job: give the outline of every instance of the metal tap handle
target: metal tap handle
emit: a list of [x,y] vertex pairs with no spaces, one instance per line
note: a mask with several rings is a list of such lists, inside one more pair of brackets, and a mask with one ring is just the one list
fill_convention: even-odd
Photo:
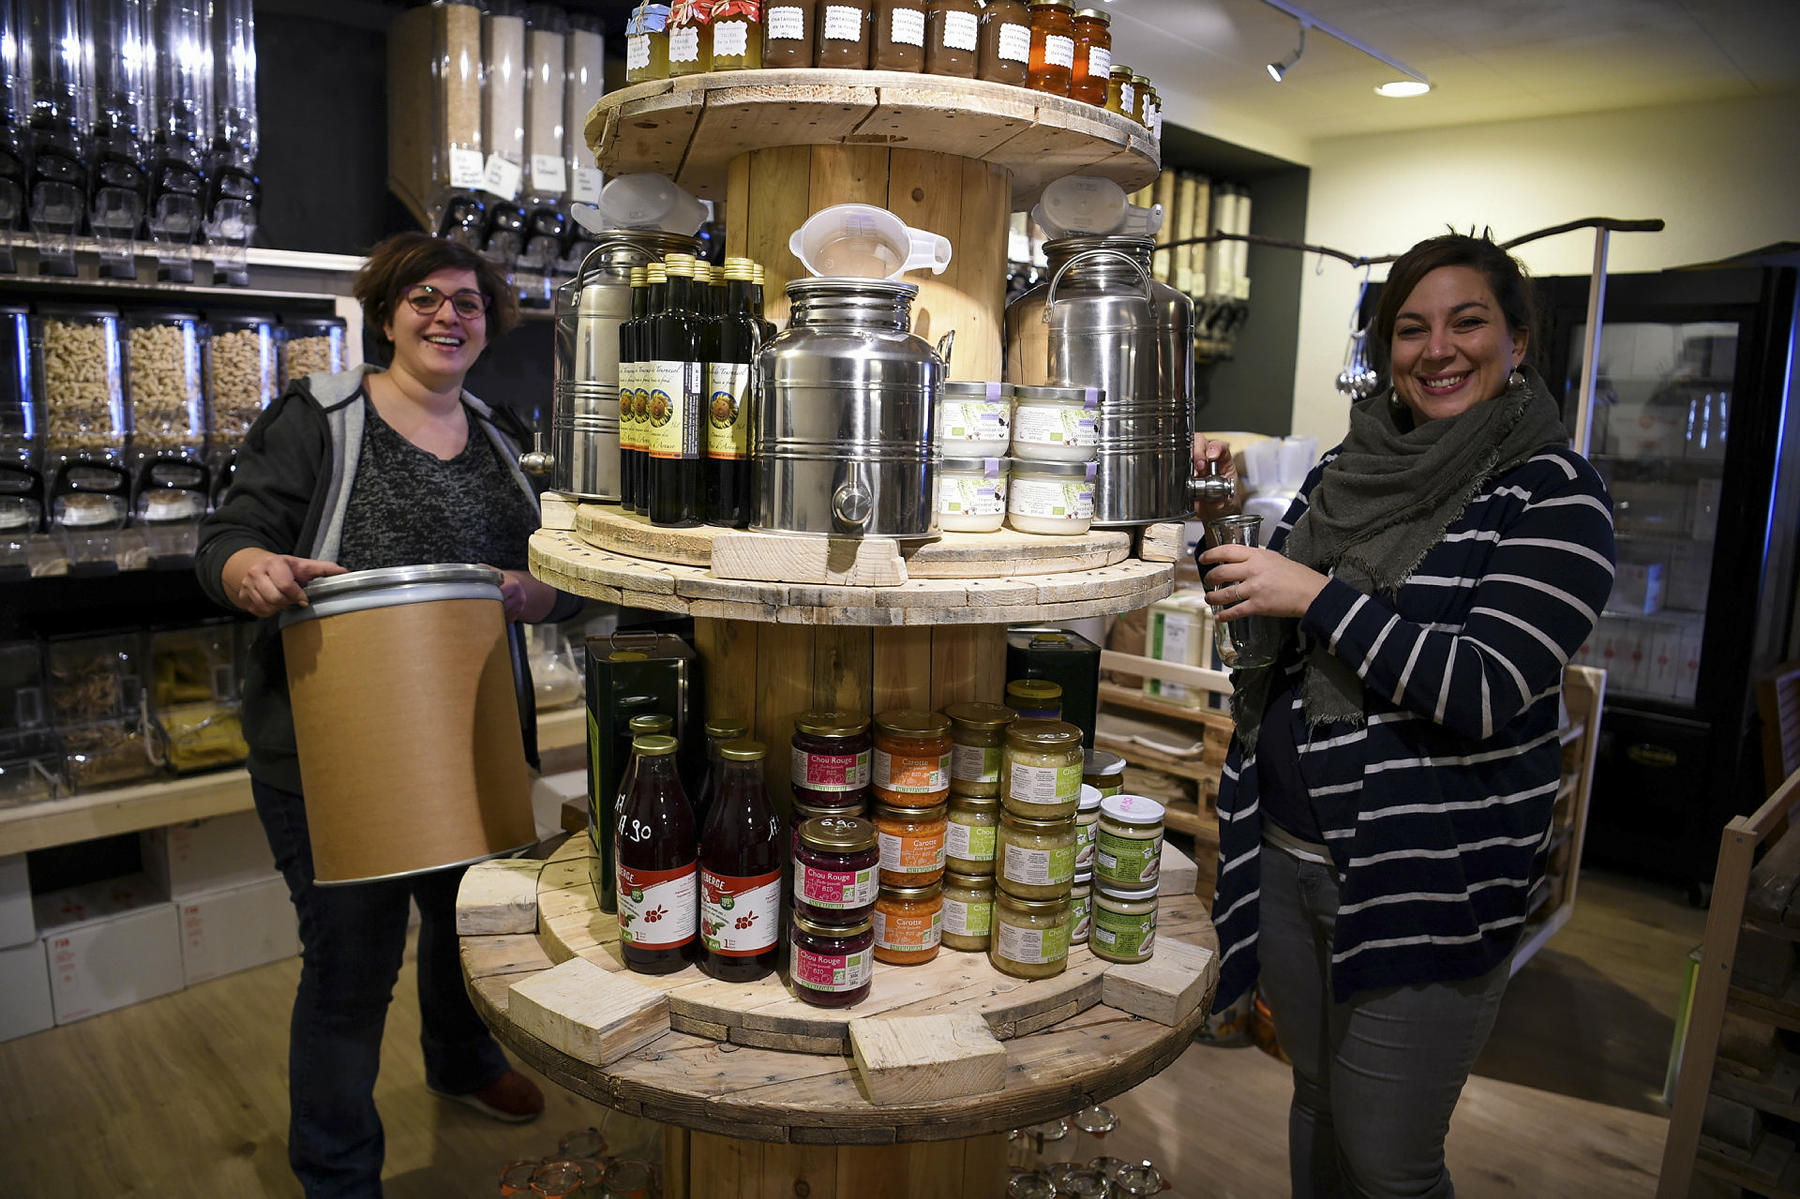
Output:
[[1189,499],[1215,503],[1228,501],[1234,497],[1236,489],[1235,480],[1224,476],[1221,472],[1222,459],[1208,459],[1207,464],[1207,474],[1190,476],[1185,484]]
[[544,435],[541,430],[533,433],[533,449],[521,455],[519,462],[520,469],[525,473],[537,477],[549,475],[554,465],[554,457],[544,449]]
[[1149,298],[1152,288],[1149,273],[1137,259],[1119,250],[1103,248],[1096,248],[1078,253],[1070,257],[1054,272],[1048,285],[1042,319],[1045,324],[1049,323],[1054,305],[1057,286],[1068,269],[1082,260],[1099,257],[1111,257],[1119,259],[1131,267],[1138,275],[1142,283],[1144,295]]

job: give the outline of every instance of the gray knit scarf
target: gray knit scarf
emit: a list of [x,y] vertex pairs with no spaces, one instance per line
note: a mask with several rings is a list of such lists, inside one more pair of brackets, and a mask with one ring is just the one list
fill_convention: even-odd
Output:
[[[1309,506],[1284,542],[1283,555],[1391,604],[1399,589],[1484,485],[1548,447],[1569,441],[1555,403],[1538,372],[1528,367],[1514,374],[1502,394],[1454,416],[1416,425],[1390,390],[1353,406],[1347,438],[1311,493]],[[1364,719],[1363,686],[1353,667],[1319,642],[1305,662],[1300,692],[1303,713],[1309,726]],[[1251,751],[1280,665],[1239,672],[1231,701],[1238,734]],[[1297,637],[1298,620],[1280,619],[1282,645]]]

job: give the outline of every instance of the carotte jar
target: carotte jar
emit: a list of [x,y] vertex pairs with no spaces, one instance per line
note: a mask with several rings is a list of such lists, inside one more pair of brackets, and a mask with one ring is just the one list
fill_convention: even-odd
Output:
[[775,0],[764,5],[763,64],[765,68],[813,67],[814,63],[818,0]]
[[1153,954],[1157,920],[1158,890],[1156,884],[1138,888],[1118,888],[1102,881],[1093,898],[1090,948],[1095,955],[1109,961],[1131,963],[1147,960]]
[[1032,534],[1078,536],[1089,532],[1094,516],[1094,491],[1097,468],[1094,462],[1027,462],[1015,460],[1009,480],[1008,503],[1008,524],[1015,530]]
[[881,888],[872,919],[874,930],[874,953],[877,960],[901,966],[922,964],[937,957],[941,943],[943,912],[942,883],[934,882],[919,886]]
[[924,69],[926,54],[926,0],[876,0],[871,17],[871,41],[870,66],[874,69],[907,72],[918,72]]
[[951,791],[953,795],[998,797],[1006,729],[1017,717],[1016,709],[1004,705],[973,701],[950,705],[943,710],[951,723]]
[[992,935],[989,951],[990,962],[1003,973],[1019,978],[1045,978],[1062,973],[1066,967],[1069,945],[1069,901],[1065,898],[1046,900],[1027,900],[1010,895],[1003,890],[996,891]]
[[1104,749],[1090,748],[1084,752],[1083,782],[1096,788],[1103,799],[1108,796],[1118,794],[1123,790],[1126,761],[1118,754]]
[[1040,386],[1015,387],[1010,447],[1014,458],[1032,462],[1059,462],[1082,463],[1094,459],[1098,444],[1098,419],[1102,396],[1095,388]]
[[796,997],[815,1006],[838,1008],[851,1006],[868,996],[873,972],[873,925],[869,918],[841,927],[816,922],[796,911],[791,921],[789,979]]
[[1098,884],[1127,888],[1136,888],[1155,884],[1159,878],[1164,812],[1164,805],[1145,797],[1121,794],[1103,799],[1096,841],[1095,878]]
[[1078,806],[1082,757],[1081,734],[1077,727],[1062,721],[1021,720],[1008,727],[1002,774],[1002,802],[1006,809],[1029,819],[1057,819],[1073,815]]
[[992,875],[994,868],[1001,806],[997,797],[978,797],[953,794],[948,804],[946,856],[947,870],[973,876]]
[[869,65],[871,0],[849,0],[849,2],[829,2],[818,5],[815,65],[821,68],[852,69],[866,69]]
[[793,861],[793,895],[796,912],[820,924],[841,925],[866,918],[877,897],[880,856],[875,825],[863,818],[836,815],[799,820],[797,810]]
[[951,750],[950,721],[940,713],[913,709],[896,709],[877,714],[874,723],[874,743],[872,761],[872,788],[876,801],[892,806],[910,808],[930,808],[942,805],[949,795]]
[[872,742],[868,718],[860,713],[835,710],[810,710],[797,716],[792,741],[792,786],[796,802],[818,807],[846,807],[866,800],[870,783]]
[[1015,388],[1010,384],[995,382],[953,382],[945,382],[937,410],[935,429],[936,444],[940,453],[961,458],[1001,457],[1008,454]]
[[1026,899],[1049,899],[1067,895],[1074,875],[1075,853],[1075,829],[1072,819],[1034,820],[1007,811],[1002,815],[998,835],[995,868],[997,884],[1009,894]]
[[1102,9],[1086,8],[1077,11],[1074,16],[1075,53],[1069,97],[1098,107],[1105,106],[1111,62],[1111,48],[1110,15]]
[[979,77],[985,81],[1023,85],[1028,75],[1032,44],[1031,15],[1027,5],[1020,0],[988,0],[983,11],[980,24]]
[[936,75],[974,79],[978,71],[980,0],[930,0],[927,12],[927,38],[925,72]]
[[913,809],[874,804],[873,821],[877,829],[880,854],[880,881],[883,885],[916,886],[940,880],[945,870],[947,831],[947,807],[943,805],[924,809]]
[[1091,930],[1092,912],[1092,874],[1086,870],[1078,870],[1071,885],[1070,896],[1070,940],[1072,945],[1088,942]]
[[943,904],[942,945],[962,951],[986,951],[990,941],[995,893],[994,879],[987,875],[974,875],[951,871],[946,874],[942,891]]
[[944,458],[939,459],[938,524],[944,532],[991,533],[1002,529],[1007,509],[1007,491],[1011,460],[1007,458]]
[[1102,797],[1098,789],[1084,782],[1081,788],[1076,817],[1076,868],[1078,872],[1091,871],[1093,864]]
[[1070,91],[1075,50],[1073,19],[1073,0],[1031,0],[1031,40],[1029,64],[1026,86],[1030,89],[1067,97]]
[[1010,680],[1004,694],[1007,707],[1018,713],[1020,719],[1033,720],[1060,721],[1062,708],[1062,689],[1059,683],[1043,679],[1026,678]]

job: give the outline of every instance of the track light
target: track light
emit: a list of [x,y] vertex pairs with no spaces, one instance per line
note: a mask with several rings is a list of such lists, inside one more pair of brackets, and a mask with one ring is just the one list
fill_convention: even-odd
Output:
[[1291,55],[1283,61],[1267,63],[1266,68],[1271,78],[1278,83],[1282,82],[1284,75],[1300,58],[1304,54],[1307,26],[1303,21],[1299,26],[1299,42],[1297,47]]

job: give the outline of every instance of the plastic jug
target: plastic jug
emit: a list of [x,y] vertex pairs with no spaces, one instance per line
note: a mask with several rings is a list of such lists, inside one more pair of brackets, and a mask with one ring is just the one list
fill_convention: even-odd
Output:
[[789,249],[813,276],[897,280],[908,271],[928,266],[934,274],[942,274],[951,260],[952,246],[946,237],[907,226],[897,215],[885,209],[865,204],[840,204],[823,209],[809,217],[790,237]]
[[1123,188],[1112,180],[1097,176],[1071,175],[1054,181],[1046,187],[1039,202],[1032,210],[1032,217],[1045,231],[1048,240],[1085,235],[1154,236],[1162,226],[1165,212],[1159,203],[1146,208],[1129,204]]
[[574,206],[575,219],[592,233],[626,229],[651,229],[690,237],[707,218],[706,204],[663,175],[645,172],[617,176],[607,182],[600,193],[597,209]]

